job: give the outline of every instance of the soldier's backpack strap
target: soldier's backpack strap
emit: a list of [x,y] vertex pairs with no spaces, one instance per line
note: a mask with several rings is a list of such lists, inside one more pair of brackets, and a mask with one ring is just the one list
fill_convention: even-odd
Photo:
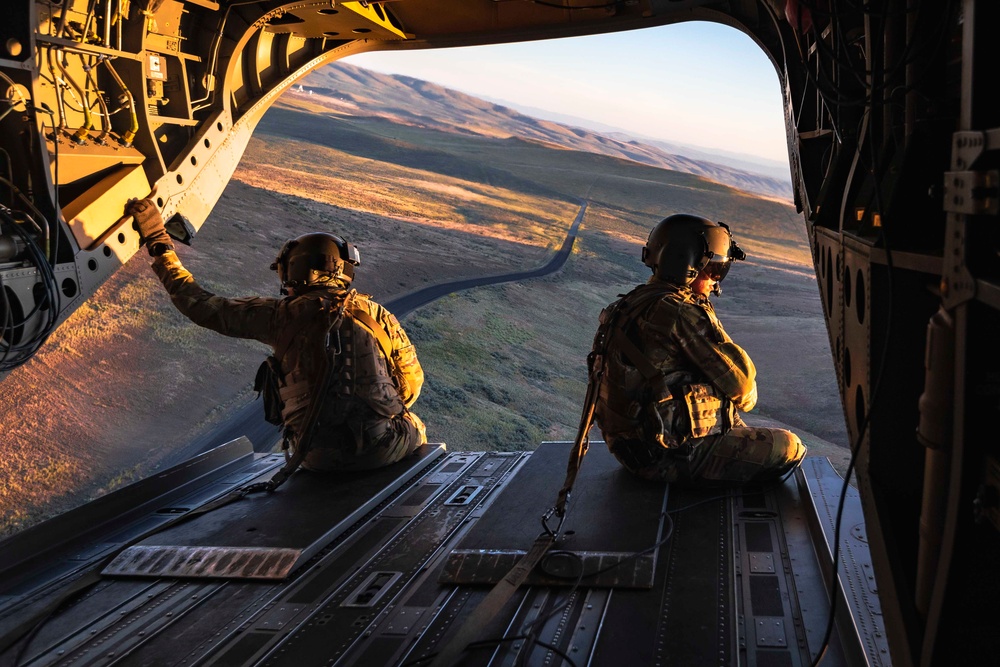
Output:
[[375,320],[364,308],[356,304],[352,300],[348,309],[348,313],[363,325],[376,339],[385,356],[386,360],[391,360],[392,345],[388,335],[382,325]]
[[662,371],[658,370],[649,360],[635,345],[625,332],[623,328],[617,328],[614,333],[614,340],[616,344],[623,353],[647,380],[650,381],[662,375]]
[[639,371],[648,382],[661,376],[662,372],[654,366],[646,355],[642,353],[627,334],[626,328],[632,321],[636,312],[645,308],[648,304],[661,296],[659,292],[652,291],[644,295],[639,295],[634,303],[630,303],[621,326],[614,325],[612,335],[616,345],[626,357]]

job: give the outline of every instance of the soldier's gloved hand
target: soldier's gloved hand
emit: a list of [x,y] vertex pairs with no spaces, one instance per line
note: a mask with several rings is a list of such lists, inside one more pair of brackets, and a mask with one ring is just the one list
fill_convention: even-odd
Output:
[[125,207],[125,214],[133,216],[142,241],[146,244],[150,256],[155,257],[161,255],[168,250],[174,250],[173,241],[165,229],[162,217],[158,209],[152,200],[147,198],[142,200],[134,199],[129,200]]

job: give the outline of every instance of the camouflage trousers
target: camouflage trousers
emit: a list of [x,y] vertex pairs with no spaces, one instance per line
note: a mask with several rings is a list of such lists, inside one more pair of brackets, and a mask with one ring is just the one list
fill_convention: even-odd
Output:
[[347,423],[323,428],[322,421],[318,426],[313,442],[302,463],[303,468],[314,471],[353,471],[374,469],[394,463],[413,453],[419,446],[427,442],[425,425],[416,414],[405,411],[396,417],[386,418],[372,414],[366,419],[349,419]]
[[725,434],[707,437],[693,442],[693,448],[687,456],[654,444],[636,440],[608,440],[609,449],[626,469],[644,479],[696,486],[723,486],[777,480],[799,465],[806,452],[806,448],[797,435],[784,429],[756,428],[741,426],[732,429]]

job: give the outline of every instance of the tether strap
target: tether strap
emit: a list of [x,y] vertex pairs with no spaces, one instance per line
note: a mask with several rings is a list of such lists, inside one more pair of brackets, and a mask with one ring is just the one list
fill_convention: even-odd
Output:
[[[593,372],[588,383],[587,392],[576,439],[567,464],[566,476],[562,487],[558,493],[556,504],[553,509],[556,515],[561,518],[565,516],[567,503],[584,457],[589,449],[589,432],[592,422],[596,401],[601,370]],[[543,517],[543,525],[547,525]]]
[[497,616],[507,602],[524,581],[555,541],[555,536],[543,532],[535,541],[531,548],[517,563],[493,588],[490,592],[466,619],[455,635],[436,656],[429,667],[449,667],[455,664],[458,657],[472,642],[476,641],[488,623]]
[[[429,667],[450,667],[467,647],[478,638],[488,623],[500,612],[502,608],[556,541],[559,532],[549,529],[546,521],[554,511],[560,518],[565,516],[567,502],[589,444],[589,433],[597,400],[598,388],[603,367],[594,367],[595,363],[603,363],[603,359],[599,362],[594,357],[595,349],[588,358],[590,373],[586,396],[576,440],[570,454],[565,482],[558,495],[557,504],[541,519],[546,531],[536,539],[532,547],[498,583],[472,612],[449,643],[437,655]],[[620,346],[625,340],[626,354],[647,378],[660,374],[625,335],[616,335],[616,341]],[[627,294],[611,316],[615,319],[608,324],[616,328],[618,317],[626,304]],[[601,358],[606,354],[609,337],[604,340],[600,350]],[[639,365],[643,363],[651,375],[647,375]],[[632,358],[633,353],[639,362]]]
[[[589,448],[589,431],[591,427],[599,390],[600,379],[603,374],[603,366],[609,342],[613,336],[619,345],[624,341],[649,369],[653,367],[618,327],[618,320],[634,291],[628,294],[620,295],[621,299],[609,315],[610,320],[606,326],[612,333],[604,338],[599,350],[594,349],[588,357],[588,368],[590,372],[586,395],[576,440],[568,461],[566,475],[563,486],[558,493],[557,502],[548,515],[543,518],[543,525],[548,529],[546,519],[553,513],[562,518],[566,513],[566,507],[583,459]],[[595,368],[595,363],[600,363],[600,367]],[[626,352],[630,359],[632,353]],[[638,368],[640,365],[633,361]]]

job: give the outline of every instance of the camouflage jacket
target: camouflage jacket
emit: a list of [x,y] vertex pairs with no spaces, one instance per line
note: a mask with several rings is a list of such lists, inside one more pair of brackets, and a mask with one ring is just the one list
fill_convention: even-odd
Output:
[[[757,402],[756,369],[746,352],[730,338],[719,321],[707,296],[695,294],[688,288],[661,281],[655,277],[608,306],[601,314],[602,323],[598,339],[606,329],[608,341],[601,355],[602,340],[595,339],[594,350],[601,371],[595,418],[609,444],[616,436],[649,440],[650,405],[660,404],[660,417],[664,422],[665,446],[675,446],[691,437],[691,423],[674,420],[668,401],[681,400],[692,385],[708,385],[711,394],[723,400],[722,410],[729,413],[727,426],[740,425],[739,417],[732,408],[749,411]],[[660,375],[651,380],[631,361],[614,333],[616,327]],[[617,322],[610,327],[604,326],[613,315],[618,308]]]
[[[302,295],[285,297],[250,297],[230,299],[217,296],[201,287],[183,266],[175,253],[169,251],[154,259],[153,268],[168,292],[175,307],[196,324],[227,336],[256,340],[275,348],[289,327],[297,327],[281,361],[284,381],[281,393],[286,404],[284,412],[286,432],[301,433],[311,391],[317,380],[314,370],[317,366],[314,356],[320,348],[313,342],[317,335],[326,336],[326,327],[302,326],[302,322],[322,324],[321,309],[332,299],[343,298],[346,288],[312,290]],[[374,410],[368,414],[372,419],[393,416],[404,407],[409,408],[418,398],[424,378],[414,347],[396,318],[386,309],[366,295],[351,290],[352,308],[362,309],[384,329],[391,343],[391,355],[387,365],[390,376],[369,379],[363,396]]]

